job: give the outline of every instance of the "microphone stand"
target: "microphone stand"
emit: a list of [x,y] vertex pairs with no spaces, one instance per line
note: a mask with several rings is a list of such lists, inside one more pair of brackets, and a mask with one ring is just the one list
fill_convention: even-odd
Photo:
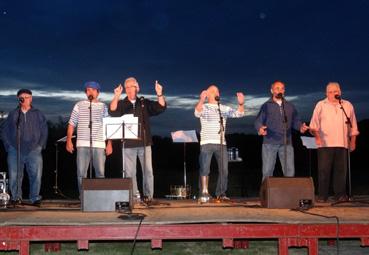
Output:
[[367,201],[355,201],[352,196],[351,174],[351,170],[350,149],[350,144],[351,140],[350,133],[352,127],[352,123],[343,106],[341,98],[339,96],[338,101],[339,99],[340,108],[342,111],[346,119],[345,123],[347,126],[347,140],[348,144],[347,153],[347,164],[348,184],[348,200],[346,201],[338,201],[334,203],[331,204],[332,206],[343,203],[348,202],[356,202],[365,204],[369,204],[369,202]]
[[[220,144],[219,148],[220,154],[220,166],[218,166],[219,170],[220,184],[220,190],[222,193],[223,183],[223,170],[224,172],[223,165],[224,160],[223,155],[223,145],[224,125],[224,121],[223,117],[221,113],[220,104],[220,100],[217,100],[218,110],[220,120],[219,121],[220,125],[220,129],[218,133],[220,134]],[[220,197],[217,199],[220,200]],[[222,196],[222,194],[219,195]]]
[[285,109],[285,100],[283,96],[282,97],[282,103],[281,108],[282,106],[283,123],[283,127],[284,145],[284,165],[286,173],[287,173],[287,141],[288,143],[287,134],[287,117]]
[[342,100],[340,98],[339,100],[340,108],[342,111],[346,119],[345,123],[347,126],[347,140],[348,144],[347,155],[347,161],[348,179],[348,189],[349,187],[348,194],[349,200],[351,200],[352,196],[351,176],[351,172],[350,153],[350,145],[351,141],[350,132],[352,128],[352,124],[351,120],[348,116],[342,104]]
[[[144,100],[146,100],[142,97],[139,98],[141,107],[140,110],[141,111],[142,133],[143,138],[142,139],[144,152],[143,150],[143,160],[142,169],[143,175],[142,173],[143,178],[142,183],[143,181],[144,190],[146,190],[145,184],[146,176],[145,178],[146,170],[146,134],[145,119],[144,115],[145,111],[144,112],[145,105]],[[145,199],[145,194],[143,194],[143,199]],[[150,202],[149,200],[148,202]]]
[[[21,157],[20,153],[21,153],[20,143],[21,137],[20,139],[21,134],[20,129],[21,116],[22,112],[21,109],[21,105],[19,105],[18,108],[18,116],[16,124],[17,131],[16,135],[17,143],[17,165],[16,180],[17,184],[16,185],[16,194],[18,197],[19,189],[23,188],[18,186],[21,186],[22,182],[20,183],[19,177],[22,170],[21,167]],[[22,198],[15,197],[17,198],[12,198],[16,201]]]
[[93,144],[92,137],[92,98],[93,100],[92,96],[88,96],[89,104],[89,121],[90,139],[90,146],[89,150],[90,154],[89,171],[90,171],[89,176],[91,180],[92,178],[92,166],[93,162],[92,147],[92,142]]

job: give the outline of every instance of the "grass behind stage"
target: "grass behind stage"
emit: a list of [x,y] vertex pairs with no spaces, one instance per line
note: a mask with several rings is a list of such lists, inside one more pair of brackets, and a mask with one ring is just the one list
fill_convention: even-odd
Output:
[[[192,254],[203,255],[214,255],[232,254],[236,255],[241,254],[261,254],[265,255],[272,254],[278,254],[277,241],[275,240],[254,240],[249,242],[249,248],[245,249],[221,249],[222,244],[221,241],[163,241],[163,250],[151,250],[150,246],[150,242],[137,242],[135,249],[133,254],[140,255],[144,254],[153,255],[188,255]],[[77,251],[76,243],[62,243],[61,251],[57,252],[44,252],[44,245],[39,243],[31,243],[31,255],[53,254],[62,255],[78,254],[99,255],[120,255],[131,254],[132,242],[91,242],[89,251]],[[369,254],[369,247],[360,247],[360,240],[340,240],[339,245],[340,249],[338,254],[343,255],[356,255]],[[337,254],[337,250],[336,246],[328,246],[326,241],[319,241],[319,254],[329,255]],[[289,248],[289,254],[293,255],[308,254],[307,248]],[[1,255],[9,255],[18,254],[17,252],[0,252]]]

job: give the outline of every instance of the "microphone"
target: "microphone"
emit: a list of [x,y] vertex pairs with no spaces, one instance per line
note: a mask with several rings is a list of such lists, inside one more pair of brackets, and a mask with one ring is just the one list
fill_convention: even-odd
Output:
[[92,95],[88,95],[88,100],[91,101],[93,100],[93,96]]
[[20,103],[23,103],[24,102],[24,98],[20,97],[18,99]]
[[336,94],[334,97],[336,97],[334,98],[338,100],[341,101],[341,99],[342,99],[340,95]]
[[283,99],[284,97],[283,93],[278,93],[276,96],[277,99]]
[[219,96],[215,96],[215,101],[219,102],[220,101],[220,97]]

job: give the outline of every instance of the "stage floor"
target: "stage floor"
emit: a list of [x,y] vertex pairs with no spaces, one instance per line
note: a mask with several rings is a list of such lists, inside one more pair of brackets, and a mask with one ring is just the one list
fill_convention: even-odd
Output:
[[[357,200],[366,201],[366,203],[354,203],[348,202],[334,206],[329,203],[316,203],[314,207],[306,211],[299,211],[287,209],[274,209],[262,208],[258,199],[233,199],[230,201],[219,203],[214,202],[203,204],[197,203],[197,200],[173,200],[159,199],[155,200],[155,204],[149,206],[142,204],[135,204],[132,214],[140,214],[145,216],[142,223],[151,225],[174,224],[227,223],[262,223],[299,224],[336,224],[336,219],[327,217],[337,216],[341,224],[369,224],[369,197],[361,197]],[[51,225],[55,226],[72,225],[99,225],[132,224],[132,222],[140,220],[134,217],[130,217],[122,219],[118,217],[125,214],[121,212],[85,212],[81,211],[79,202],[71,200],[47,200],[42,202],[41,208],[28,205],[22,205],[11,208],[0,210],[0,226],[46,226]]]

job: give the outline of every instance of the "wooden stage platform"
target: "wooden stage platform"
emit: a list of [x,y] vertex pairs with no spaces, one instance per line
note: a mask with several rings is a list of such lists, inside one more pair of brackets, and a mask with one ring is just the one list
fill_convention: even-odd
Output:
[[[18,250],[20,255],[29,255],[30,242],[49,242],[76,241],[78,249],[89,249],[89,241],[103,240],[107,241],[128,240],[150,240],[152,248],[162,248],[162,242],[166,240],[222,240],[223,247],[230,248],[239,246],[240,242],[246,242],[252,239],[278,239],[279,254],[288,254],[288,247],[307,247],[310,255],[318,254],[318,239],[340,239],[355,238],[360,239],[363,246],[369,246],[369,203],[346,203],[334,206],[328,203],[315,204],[314,208],[304,211],[285,209],[273,209],[261,208],[258,199],[235,199],[228,202],[200,204],[193,200],[158,200],[150,206],[140,204],[135,206],[131,214],[120,212],[81,212],[78,201],[66,201],[62,200],[44,201],[40,208],[24,205],[0,210],[0,250]],[[368,201],[369,197],[360,197],[361,201]]]

